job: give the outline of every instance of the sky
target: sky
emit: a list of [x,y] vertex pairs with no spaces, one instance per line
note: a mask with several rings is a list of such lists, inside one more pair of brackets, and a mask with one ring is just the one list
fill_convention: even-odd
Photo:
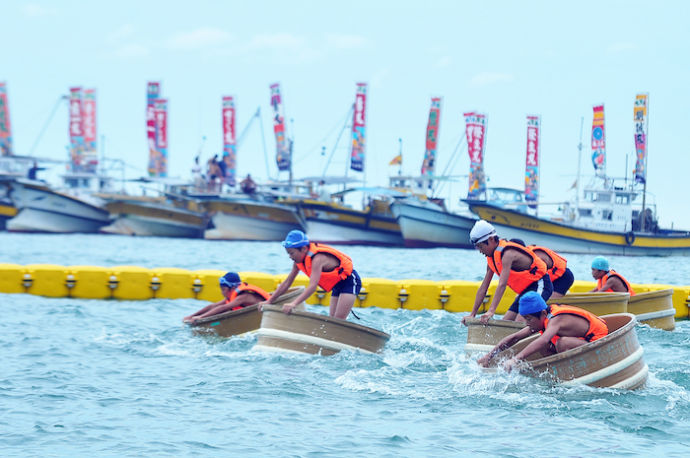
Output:
[[[294,139],[294,176],[344,175],[348,161],[349,130],[342,133],[358,82],[368,82],[366,169],[364,175],[348,172],[372,185],[385,185],[398,168],[387,165],[402,145],[404,174],[419,174],[424,153],[426,127],[431,96],[442,96],[437,173],[468,174],[469,160],[465,147],[448,163],[464,133],[463,112],[478,111],[489,116],[484,165],[490,186],[524,187],[526,115],[541,115],[541,201],[560,202],[570,198],[577,173],[581,123],[584,118],[581,184],[593,174],[590,145],[592,105],[605,104],[607,174],[618,177],[630,176],[634,165],[633,102],[637,93],[649,93],[649,124],[648,189],[663,226],[690,229],[690,213],[686,198],[690,156],[686,133],[690,125],[690,2],[673,1],[473,1],[281,1],[129,1],[46,1],[4,2],[0,35],[0,80],[7,83],[15,153],[66,160],[68,105],[57,101],[73,86],[94,87],[98,92],[98,125],[101,154],[126,161],[129,178],[145,175],[148,155],[145,126],[146,81],[160,81],[162,95],[169,100],[169,175],[187,178],[197,153],[203,162],[221,151],[221,97],[228,94],[236,97],[238,137],[259,107],[262,120],[252,122],[238,150],[238,177],[277,178],[268,85],[280,82],[289,132]],[[451,187],[453,200],[466,196],[466,177]]]

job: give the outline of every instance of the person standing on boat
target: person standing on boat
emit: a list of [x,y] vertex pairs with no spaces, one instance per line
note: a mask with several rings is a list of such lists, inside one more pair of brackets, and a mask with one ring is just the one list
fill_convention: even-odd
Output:
[[[488,311],[481,316],[481,322],[485,324],[494,314],[505,291],[507,285],[518,295],[509,309],[503,316],[503,320],[518,320],[518,313],[519,299],[529,291],[538,291],[544,300],[548,300],[553,291],[553,286],[548,274],[546,265],[532,250],[519,244],[502,239],[497,236],[495,229],[491,224],[483,220],[478,220],[470,231],[470,239],[472,243],[487,259],[486,274],[477,292],[473,309],[469,317],[475,317],[480,306],[484,300],[494,274],[499,275],[499,282],[494,294]],[[461,321],[466,325],[467,316]]]
[[300,271],[309,276],[309,284],[301,294],[293,301],[283,306],[283,312],[289,314],[297,306],[313,294],[319,286],[326,291],[331,291],[329,315],[336,318],[343,319],[347,318],[361,289],[361,280],[353,265],[351,258],[343,253],[329,246],[310,242],[305,233],[299,230],[293,230],[288,233],[286,239],[281,243],[294,263],[291,271],[284,282],[280,284],[266,303],[271,303],[284,293],[292,284]]
[[542,335],[529,344],[522,350],[504,364],[504,368],[509,371],[517,364],[531,355],[538,352],[545,356],[566,351],[600,339],[608,334],[608,328],[604,320],[588,311],[577,307],[565,305],[548,305],[538,293],[530,291],[522,296],[519,303],[519,313],[524,317],[527,326],[519,331],[504,338],[487,354],[477,361],[479,365],[486,367],[497,354],[538,331]]
[[184,318],[183,321],[194,324],[197,320],[229,311],[237,310],[267,300],[271,295],[259,287],[241,281],[240,276],[234,272],[228,272],[219,279],[220,288],[224,298],[220,301],[205,307],[195,313]]
[[611,269],[610,269],[608,260],[602,256],[598,256],[594,258],[591,266],[593,278],[597,280],[597,286],[589,292],[628,292],[631,296],[636,295],[630,284],[623,276]]
[[[545,262],[549,276],[553,286],[553,291],[551,299],[563,297],[574,283],[574,276],[572,272],[567,266],[567,260],[556,252],[546,247],[534,245],[529,245],[528,248],[530,249]],[[523,240],[514,238],[509,241],[525,246],[527,246]]]

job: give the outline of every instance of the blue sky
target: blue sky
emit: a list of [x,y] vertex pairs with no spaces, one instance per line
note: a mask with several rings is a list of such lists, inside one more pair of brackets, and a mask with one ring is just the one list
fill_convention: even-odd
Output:
[[[134,167],[129,175],[143,175],[146,167],[145,104],[146,81],[161,81],[163,95],[169,99],[169,175],[186,177],[205,135],[202,160],[221,151],[220,103],[223,95],[235,95],[240,131],[260,105],[272,176],[276,175],[268,85],[280,81],[295,148],[295,176],[321,175],[327,159],[319,153],[324,145],[329,155],[355,93],[356,82],[369,82],[366,177],[369,184],[386,184],[388,175],[398,171],[387,163],[397,154],[399,137],[403,139],[404,173],[420,173],[430,96],[443,96],[438,164],[442,170],[464,131],[463,112],[477,110],[489,115],[484,167],[493,186],[523,187],[527,114],[542,115],[541,190],[543,201],[563,201],[575,177],[581,117],[585,117],[582,171],[592,175],[589,145],[593,104],[605,103],[608,173],[623,177],[628,154],[628,174],[633,166],[633,103],[636,92],[650,93],[648,188],[654,195],[663,225],[690,228],[690,218],[684,190],[690,163],[686,133],[690,124],[690,27],[690,6],[687,2],[597,1],[568,2],[456,1],[243,2],[223,1],[176,2],[123,0],[116,2],[57,1],[9,2],[3,6],[0,80],[7,82],[16,153],[29,154],[58,97],[75,84],[98,89],[99,134],[104,135],[106,156],[122,158]],[[41,157],[66,158],[67,106],[62,106],[32,153]],[[238,175],[267,176],[258,123],[253,125],[239,151]],[[347,135],[327,172],[333,176],[345,172]],[[469,159],[464,151],[454,166],[454,174],[467,174]],[[465,196],[465,183],[455,193]]]

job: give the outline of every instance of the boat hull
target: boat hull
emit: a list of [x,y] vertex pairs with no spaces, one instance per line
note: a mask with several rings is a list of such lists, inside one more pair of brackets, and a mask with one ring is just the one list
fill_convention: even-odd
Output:
[[666,330],[671,331],[675,329],[675,316],[676,312],[672,302],[673,289],[667,289],[656,291],[639,293],[631,297],[628,302],[628,312],[635,314],[639,323]]
[[0,201],[0,230],[4,230],[6,227],[6,222],[17,215],[17,210],[11,202],[6,202]]
[[214,227],[205,231],[204,238],[209,239],[234,240],[272,241],[282,241],[288,232],[295,229],[301,230],[305,229],[300,216],[295,208],[276,204],[253,202],[208,201],[203,204],[211,216]]
[[201,238],[208,224],[208,219],[204,214],[161,204],[117,201],[106,204],[106,209],[110,212],[112,220],[111,224],[100,229],[101,232],[116,234],[144,236],[178,237],[185,238]]
[[324,315],[299,311],[288,314],[283,313],[281,307],[271,305],[263,307],[263,314],[256,344],[254,349],[268,351],[298,352],[311,354],[332,355],[342,350],[355,350],[370,353],[380,352],[391,336],[378,330]]
[[470,242],[470,231],[477,219],[462,216],[421,204],[416,204],[400,200],[391,204],[391,211],[397,219],[406,247],[441,247],[474,248]]
[[7,230],[18,232],[82,233],[92,233],[96,232],[109,221],[109,214],[107,210],[74,197],[55,192],[43,185],[15,182],[11,182],[10,196],[18,211],[17,215],[6,223]]
[[[255,331],[259,329],[261,323],[262,313],[259,309],[259,304],[255,304],[238,310],[227,312],[199,320],[192,325],[195,334],[202,334],[206,335],[211,334],[221,337],[229,337]],[[291,288],[276,300],[275,304],[280,305],[288,303],[298,297],[305,288],[301,286]],[[304,303],[298,305],[297,310],[304,310]]]
[[526,325],[520,322],[505,320],[489,320],[487,324],[482,324],[479,318],[467,318],[466,321],[468,334],[465,349],[466,354],[477,353],[487,353],[504,338],[522,329]]
[[310,240],[329,244],[342,244],[388,246],[403,246],[403,239],[399,225],[392,214],[383,214],[378,212],[353,210],[336,204],[306,200],[296,204],[302,214],[306,224],[306,231]]
[[[633,314],[625,313],[602,316],[609,328],[609,335],[571,350],[544,357],[536,353],[533,359],[528,358],[528,367],[524,373],[535,376],[545,376],[567,385],[583,384],[594,387],[626,389],[637,389],[644,385],[648,376],[648,368],[643,358],[643,350],[638,341],[635,329],[636,320]],[[514,355],[540,336],[535,335],[523,340],[496,356],[495,361]]]
[[628,232],[624,233],[590,230],[540,218],[478,202],[468,201],[471,211],[483,219],[494,225],[500,237],[508,239],[519,238],[530,244],[534,243],[546,246],[558,252],[563,252],[605,255],[638,255],[655,256],[690,255],[690,233],[649,234]]

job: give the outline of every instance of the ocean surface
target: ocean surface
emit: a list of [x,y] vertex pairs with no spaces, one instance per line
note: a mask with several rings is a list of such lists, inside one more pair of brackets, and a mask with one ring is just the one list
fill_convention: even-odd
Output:
[[[363,324],[391,333],[391,339],[380,355],[343,352],[331,357],[253,352],[254,335],[228,339],[194,336],[180,318],[206,304],[195,300],[110,301],[0,294],[0,456],[428,456],[690,456],[690,321],[680,321],[673,333],[646,327],[636,328],[651,374],[646,388],[634,392],[554,385],[513,373],[483,373],[463,351],[467,331],[460,323],[463,314],[370,308],[357,310]],[[0,263],[164,267],[287,273],[291,262],[278,243],[187,240],[91,235],[31,235],[0,233]],[[480,280],[486,265],[482,255],[471,250],[346,247],[362,277]],[[609,257],[612,266],[634,283],[690,284],[688,258],[641,258]],[[567,255],[576,278],[589,280],[591,256]],[[325,308],[309,307],[310,311],[325,312]]]

